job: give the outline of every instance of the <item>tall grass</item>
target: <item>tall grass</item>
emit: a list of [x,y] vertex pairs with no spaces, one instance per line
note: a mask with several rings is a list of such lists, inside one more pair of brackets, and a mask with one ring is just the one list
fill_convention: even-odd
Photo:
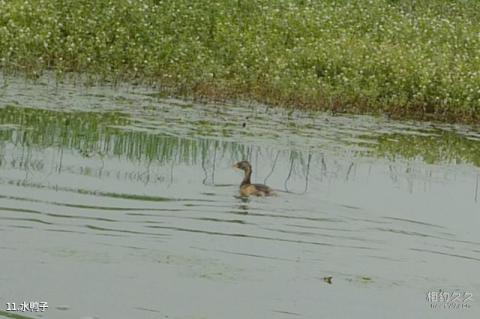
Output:
[[310,108],[328,108],[353,112],[390,112],[394,114],[431,115],[446,119],[478,119],[480,108],[480,2],[473,0],[326,0],[322,1],[296,0],[221,0],[199,1],[175,0],[99,0],[95,1],[43,0],[0,0],[0,65],[4,72],[20,70],[29,74],[39,74],[45,70],[54,70],[59,76],[68,72],[85,72],[106,79],[136,79],[158,82],[180,94],[250,99],[268,103]]

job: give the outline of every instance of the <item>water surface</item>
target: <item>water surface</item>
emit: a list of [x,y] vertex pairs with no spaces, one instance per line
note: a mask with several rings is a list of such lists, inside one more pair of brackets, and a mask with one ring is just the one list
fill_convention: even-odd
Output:
[[[363,116],[336,116],[233,103],[229,105],[207,105],[159,97],[155,90],[137,86],[95,87],[56,83],[43,78],[35,83],[16,78],[0,78],[0,287],[1,317],[6,315],[5,302],[48,301],[49,309],[44,313],[17,313],[28,317],[57,318],[364,318],[443,318],[480,316],[480,189],[480,131],[475,127],[397,121]],[[242,177],[231,165],[246,158],[254,167],[253,179],[277,189],[278,197],[245,199],[238,196],[238,185]],[[441,290],[473,293],[468,309],[432,309],[426,298],[428,292]],[[323,279],[332,275],[331,285]]]

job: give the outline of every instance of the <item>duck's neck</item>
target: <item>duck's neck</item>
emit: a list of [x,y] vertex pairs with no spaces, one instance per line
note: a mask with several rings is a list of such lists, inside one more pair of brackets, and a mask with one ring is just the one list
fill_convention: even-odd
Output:
[[249,169],[244,171],[246,172],[245,173],[244,178],[241,184],[241,185],[250,184],[251,184],[251,175],[252,171]]

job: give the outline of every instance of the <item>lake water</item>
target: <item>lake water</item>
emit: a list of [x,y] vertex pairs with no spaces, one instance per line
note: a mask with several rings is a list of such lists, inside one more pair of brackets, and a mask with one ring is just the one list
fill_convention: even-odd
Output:
[[[20,318],[406,318],[480,318],[480,130],[474,127],[392,120],[365,116],[341,116],[285,110],[258,105],[206,105],[157,96],[154,89],[129,85],[88,87],[72,84],[59,84],[43,78],[34,83],[18,78],[0,78],[0,318],[15,314]],[[237,161],[247,159],[253,164],[253,181],[265,183],[278,191],[274,198],[240,198],[237,193],[242,174],[231,167]],[[25,301],[49,302],[46,312],[9,312],[6,303]],[[440,292],[462,295],[447,305],[457,309],[447,309],[437,298]]]

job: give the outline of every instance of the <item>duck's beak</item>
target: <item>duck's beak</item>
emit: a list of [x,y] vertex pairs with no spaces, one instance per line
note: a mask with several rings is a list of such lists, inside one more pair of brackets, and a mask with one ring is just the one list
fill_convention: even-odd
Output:
[[238,168],[237,164],[233,164],[235,165],[232,165],[232,168]]

